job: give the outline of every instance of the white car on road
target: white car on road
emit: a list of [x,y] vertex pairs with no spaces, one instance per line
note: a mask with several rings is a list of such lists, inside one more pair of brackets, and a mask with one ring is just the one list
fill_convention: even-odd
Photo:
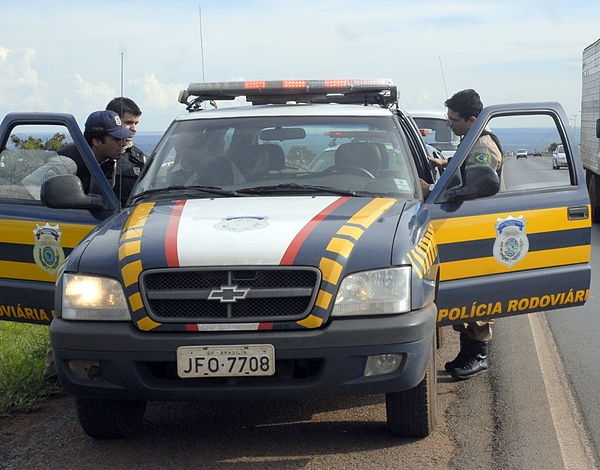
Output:
[[568,165],[565,151],[564,150],[564,146],[561,144],[556,147],[553,153],[552,160],[553,158],[553,169],[559,169],[563,167],[568,168]]

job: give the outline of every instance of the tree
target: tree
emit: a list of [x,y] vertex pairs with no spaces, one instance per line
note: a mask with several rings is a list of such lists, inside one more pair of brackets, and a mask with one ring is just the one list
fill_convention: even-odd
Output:
[[45,150],[51,150],[55,151],[57,150],[66,143],[66,136],[61,133],[56,133],[51,137],[46,139],[30,136],[25,139],[22,139],[16,135],[11,135],[10,138],[11,141],[17,149],[34,150],[38,149]]
[[30,136],[26,138],[22,138],[15,134],[10,135],[10,140],[13,146],[2,151],[2,155],[0,161],[0,186],[12,187],[12,185],[20,185],[23,178],[30,174],[45,164],[49,157],[56,155],[56,151],[67,142],[64,134],[56,132],[53,136],[46,138]]

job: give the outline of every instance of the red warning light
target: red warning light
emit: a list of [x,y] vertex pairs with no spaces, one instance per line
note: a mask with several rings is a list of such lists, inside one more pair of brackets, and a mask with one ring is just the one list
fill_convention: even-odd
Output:
[[244,83],[244,87],[245,89],[249,89],[266,88],[266,81],[247,81],[245,82]]

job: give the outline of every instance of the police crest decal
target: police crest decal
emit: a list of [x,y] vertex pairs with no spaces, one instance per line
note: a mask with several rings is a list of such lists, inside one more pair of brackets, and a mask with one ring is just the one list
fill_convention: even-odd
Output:
[[33,231],[35,242],[33,252],[34,260],[39,267],[51,274],[55,274],[63,262],[65,258],[63,249],[60,243],[61,232],[58,224],[53,226],[47,223],[44,225],[37,225]]
[[493,253],[496,260],[510,267],[522,259],[527,254],[529,247],[529,242],[525,231],[526,223],[523,216],[516,217],[508,216],[506,219],[498,218],[496,224],[496,237],[493,248]]
[[224,218],[217,224],[214,227],[219,230],[223,230],[235,232],[240,232],[259,229],[267,227],[268,223],[268,217],[264,216],[239,216],[235,217],[228,217]]

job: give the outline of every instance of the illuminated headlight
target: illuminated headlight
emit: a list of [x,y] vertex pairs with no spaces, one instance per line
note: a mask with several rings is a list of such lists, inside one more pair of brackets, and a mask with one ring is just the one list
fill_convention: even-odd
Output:
[[343,280],[335,301],[332,316],[354,316],[404,313],[410,311],[411,305],[410,289],[411,275],[410,267],[398,267],[387,269],[357,273],[348,276]]
[[121,284],[114,279],[92,276],[72,274],[64,274],[63,278],[62,299],[62,318],[70,320],[115,321],[127,321],[131,320],[127,304]]

